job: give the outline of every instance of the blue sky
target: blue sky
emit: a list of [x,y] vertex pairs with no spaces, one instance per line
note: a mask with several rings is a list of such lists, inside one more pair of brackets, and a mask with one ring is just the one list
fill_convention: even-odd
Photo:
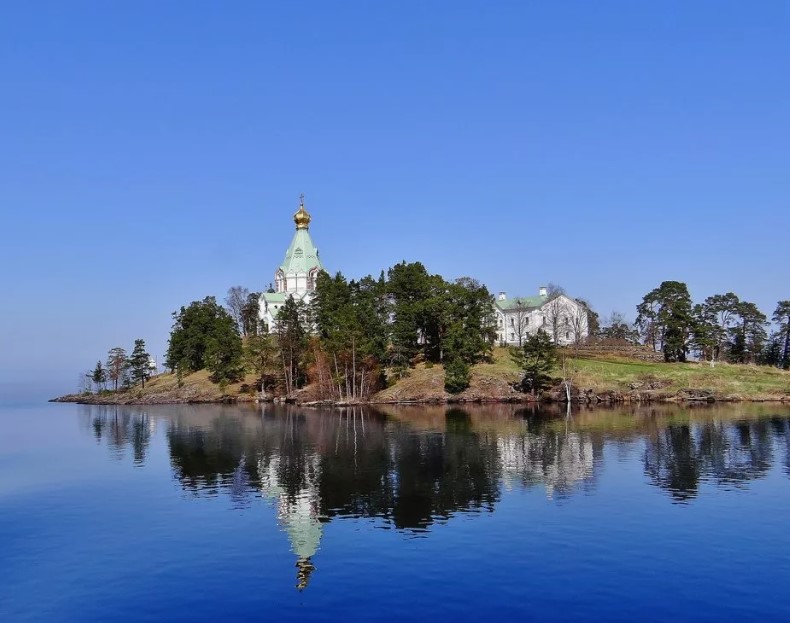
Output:
[[206,295],[222,297],[229,286],[266,287],[290,240],[300,192],[314,218],[311,231],[327,267],[354,276],[377,272],[403,259],[418,260],[447,277],[472,275],[494,290],[527,295],[549,280],[590,301],[602,315],[616,309],[633,317],[635,304],[663,279],[686,280],[695,299],[730,289],[770,314],[779,298],[790,298],[786,251],[790,219],[790,3],[786,2],[622,2],[126,2],[28,2],[5,6],[0,24],[0,282],[0,392],[36,379],[54,391],[74,390],[77,375],[117,344],[129,348],[141,336],[157,356],[164,352],[174,309]]

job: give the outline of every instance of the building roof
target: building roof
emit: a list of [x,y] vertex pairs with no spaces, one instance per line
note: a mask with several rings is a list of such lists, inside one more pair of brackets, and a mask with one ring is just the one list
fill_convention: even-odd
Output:
[[298,301],[304,298],[306,292],[298,293],[300,292],[263,292],[260,297],[268,304],[284,304],[287,298],[293,298]]
[[519,304],[525,308],[530,309],[535,309],[544,305],[548,300],[548,296],[532,296],[528,297],[521,297],[507,298],[503,300],[495,299],[495,304],[503,311],[511,311],[518,308]]
[[313,269],[323,270],[323,266],[320,261],[317,248],[314,245],[309,233],[308,227],[298,227],[290,244],[280,268],[286,275],[293,274],[300,274],[308,273]]

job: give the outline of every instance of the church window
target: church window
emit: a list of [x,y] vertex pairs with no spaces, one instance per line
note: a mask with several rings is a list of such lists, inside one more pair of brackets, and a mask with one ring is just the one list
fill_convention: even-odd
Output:
[[565,336],[566,339],[569,339],[570,337],[570,333],[566,331]]
[[515,334],[511,332],[510,335],[510,340],[513,341],[515,340]]

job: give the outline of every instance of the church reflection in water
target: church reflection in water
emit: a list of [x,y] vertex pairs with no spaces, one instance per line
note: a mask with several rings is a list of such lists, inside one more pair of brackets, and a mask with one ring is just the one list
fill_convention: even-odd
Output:
[[763,477],[778,460],[790,475],[790,425],[787,416],[772,416],[770,412],[741,415],[714,410],[640,409],[575,413],[571,416],[509,405],[465,408],[428,407],[324,410],[266,406],[182,406],[148,408],[136,407],[82,407],[80,419],[85,430],[107,445],[113,458],[128,458],[141,467],[158,432],[166,441],[172,469],[181,487],[195,496],[227,495],[236,507],[250,506],[259,497],[276,507],[277,521],[287,536],[296,559],[296,586],[306,588],[326,523],[338,517],[369,518],[400,530],[425,531],[459,513],[492,512],[505,490],[541,488],[548,499],[560,499],[594,488],[604,460],[633,460],[652,484],[667,492],[673,502],[688,503],[698,495],[703,482],[718,487],[743,487],[751,480]]

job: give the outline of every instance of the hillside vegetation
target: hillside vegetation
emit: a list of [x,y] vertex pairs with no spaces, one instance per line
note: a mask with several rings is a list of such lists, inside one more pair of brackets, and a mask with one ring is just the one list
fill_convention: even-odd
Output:
[[[706,363],[665,363],[631,358],[615,353],[585,353],[577,357],[569,350],[565,358],[565,378],[572,384],[574,398],[596,401],[670,401],[690,399],[711,399],[719,401],[790,401],[790,372],[771,367],[720,363],[713,367]],[[387,388],[371,396],[370,403],[401,402],[490,401],[522,401],[532,398],[514,388],[521,375],[507,348],[495,348],[490,362],[472,365],[469,387],[459,394],[451,395],[444,388],[444,370],[442,365],[421,363]],[[248,375],[240,381],[223,387],[211,381],[209,372],[204,370],[183,376],[180,384],[175,374],[161,374],[150,379],[144,389],[138,387],[127,391],[66,396],[61,400],[114,404],[141,403],[145,404],[199,402],[250,401],[258,397],[254,375]],[[552,372],[556,387],[544,397],[561,401],[564,394],[558,390],[563,377],[563,367],[561,362]],[[310,385],[293,396],[297,402],[308,403],[320,398]]]
[[[612,353],[582,354],[575,358],[570,350],[565,353],[564,375],[574,389],[574,395],[593,395],[605,400],[647,400],[664,401],[709,396],[716,400],[790,400],[790,372],[766,366],[718,363],[714,368],[706,363],[667,363],[641,360]],[[521,374],[506,348],[495,348],[492,363],[483,363],[473,366],[470,387],[452,399],[467,400],[494,398],[502,399],[527,398],[524,394],[513,389],[511,385]],[[443,368],[438,365],[432,368],[418,367],[410,375],[374,396],[372,401],[425,400],[446,400],[452,397],[443,390]],[[554,368],[553,375],[558,386],[563,377],[563,367],[561,362]],[[562,398],[557,390],[549,393],[556,399]]]

